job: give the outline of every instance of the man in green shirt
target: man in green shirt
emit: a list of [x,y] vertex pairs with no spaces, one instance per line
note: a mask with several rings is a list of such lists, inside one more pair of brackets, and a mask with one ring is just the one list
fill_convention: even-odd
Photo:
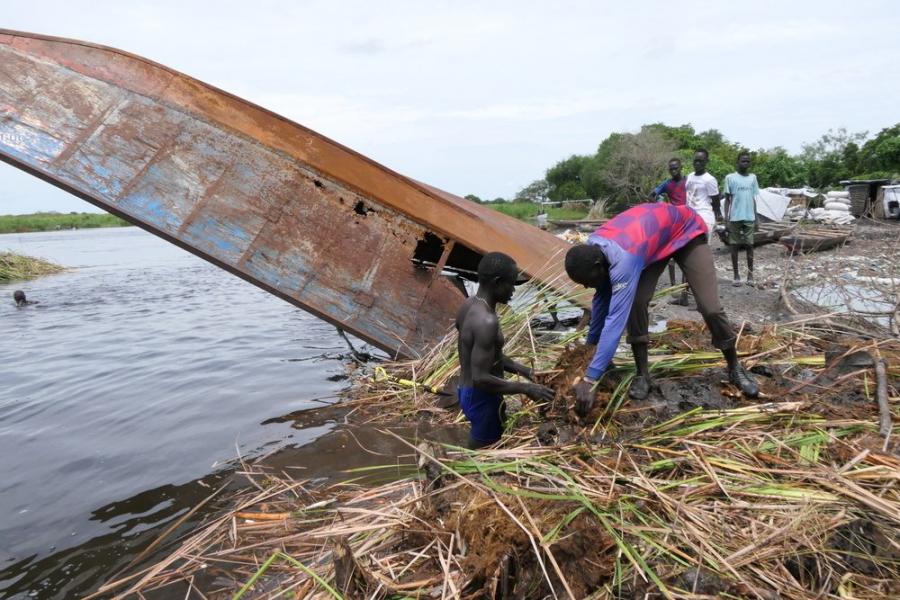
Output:
[[724,188],[725,194],[725,215],[728,231],[728,243],[730,247],[735,287],[742,285],[738,263],[739,249],[746,249],[748,273],[746,282],[752,286],[754,282],[753,273],[753,240],[757,219],[755,197],[760,193],[756,175],[749,172],[751,160],[749,152],[740,152],[737,162],[737,172],[726,175]]

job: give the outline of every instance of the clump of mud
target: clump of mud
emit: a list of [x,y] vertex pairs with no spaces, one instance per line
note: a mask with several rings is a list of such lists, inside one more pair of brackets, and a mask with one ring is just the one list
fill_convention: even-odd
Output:
[[[571,591],[578,598],[585,597],[612,578],[615,570],[615,543],[598,520],[584,513],[579,514],[573,519],[569,516],[580,506],[572,503],[524,498],[501,506],[497,500],[481,489],[453,486],[438,490],[418,505],[418,516],[426,522],[440,524],[448,538],[453,535],[462,558],[460,565],[468,577],[460,592],[467,598],[540,598],[565,595],[564,586],[556,571],[558,567]],[[537,558],[534,544],[544,544],[551,549],[556,563],[556,568],[544,558],[542,565]],[[552,539],[537,539],[525,531],[529,527],[543,532],[556,531]],[[503,486],[504,479],[500,474],[495,481]]]
[[[698,407],[706,409],[727,409],[737,407],[742,401],[740,392],[728,382],[724,369],[712,369],[702,374],[674,377],[655,377],[650,396],[644,401],[628,400],[611,415],[619,426],[636,428],[664,421],[676,415]],[[609,413],[608,406],[616,390],[629,374],[626,369],[614,369],[604,375],[597,387],[596,400],[590,413],[582,419],[574,413],[575,398],[571,388],[584,374],[593,356],[595,346],[576,345],[567,348],[561,353],[555,366],[541,382],[557,390],[555,401],[543,411],[543,416],[563,431],[568,427],[588,424]],[[702,323],[671,321],[667,331],[654,337],[651,347],[657,351],[680,352],[708,351],[712,349],[708,333]],[[747,348],[763,346],[762,336],[748,336],[742,338]]]
[[[580,421],[573,411],[575,398],[572,388],[583,376],[593,357],[595,347],[582,344],[566,347],[560,355],[555,366],[540,382],[556,390],[556,396],[552,404],[544,408],[542,412],[543,416],[554,421],[569,423],[576,423]],[[622,375],[615,373],[609,373],[600,382],[597,389],[597,397],[593,411],[601,410],[606,406],[613,392],[621,381]]]

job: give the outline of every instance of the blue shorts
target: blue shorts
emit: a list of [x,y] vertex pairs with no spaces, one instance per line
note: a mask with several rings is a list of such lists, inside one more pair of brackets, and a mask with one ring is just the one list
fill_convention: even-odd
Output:
[[503,431],[503,425],[501,415],[502,396],[494,394],[475,388],[458,388],[458,397],[460,406],[471,424],[471,436],[475,441],[485,444],[493,443],[500,439]]

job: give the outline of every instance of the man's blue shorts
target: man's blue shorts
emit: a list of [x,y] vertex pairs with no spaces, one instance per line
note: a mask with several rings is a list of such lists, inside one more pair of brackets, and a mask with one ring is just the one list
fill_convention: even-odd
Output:
[[490,444],[500,439],[503,429],[501,413],[502,396],[494,394],[475,388],[458,388],[458,397],[460,406],[471,424],[471,436],[474,440],[483,444]]

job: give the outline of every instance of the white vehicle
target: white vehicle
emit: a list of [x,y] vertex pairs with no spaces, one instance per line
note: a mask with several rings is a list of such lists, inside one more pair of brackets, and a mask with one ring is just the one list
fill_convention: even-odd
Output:
[[[876,216],[883,218],[887,218],[900,219],[900,185],[887,185],[882,187],[878,194],[876,202]],[[879,216],[879,205],[883,211]]]
[[849,198],[850,212],[854,217],[869,216],[877,219],[894,218],[900,217],[900,203],[898,203],[898,191],[899,185],[888,179],[875,179],[871,180],[846,180],[841,182],[846,188]]

